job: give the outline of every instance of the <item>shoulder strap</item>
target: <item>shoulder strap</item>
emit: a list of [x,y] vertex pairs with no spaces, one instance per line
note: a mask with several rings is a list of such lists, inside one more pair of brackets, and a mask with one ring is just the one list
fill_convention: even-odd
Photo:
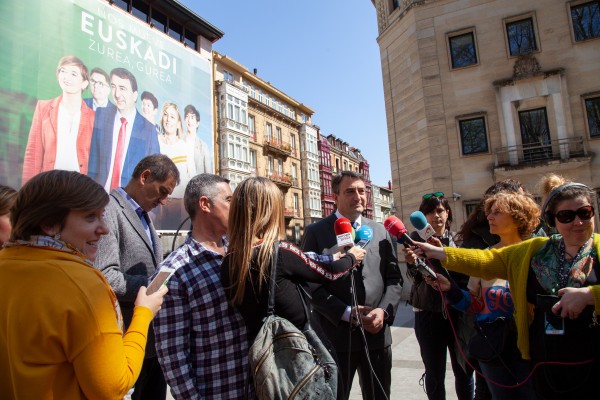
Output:
[[310,299],[310,296],[306,293],[305,289],[298,284],[296,284],[296,288],[299,294],[304,309],[306,320],[306,322],[304,330],[306,330],[311,329],[310,320],[310,316],[308,308],[305,301],[304,294],[306,294]]
[[269,291],[269,297],[268,304],[267,315],[270,316],[274,315],[275,297],[276,283],[276,274],[278,257],[279,241],[275,241],[273,245],[273,250],[271,264],[271,277]]

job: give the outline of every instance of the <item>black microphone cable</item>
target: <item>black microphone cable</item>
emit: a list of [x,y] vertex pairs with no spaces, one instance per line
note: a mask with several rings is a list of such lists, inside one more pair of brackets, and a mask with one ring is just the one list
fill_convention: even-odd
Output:
[[[375,386],[373,380],[374,377],[380,389],[386,400],[389,400],[386,394],[382,384],[379,379],[373,368],[370,357],[368,345],[361,318],[357,315],[356,322],[357,320],[357,326],[361,334],[365,352],[369,366],[371,375],[371,382],[372,398],[375,399]],[[354,268],[350,276],[351,282],[352,303],[355,303],[353,308],[351,304],[350,325],[350,336],[348,358],[348,366],[350,366],[351,344],[352,328],[353,310],[355,307],[358,312],[358,302],[356,294],[356,288],[354,276]],[[386,329],[383,326],[382,329]]]
[[[172,242],[172,247],[171,251],[172,253],[175,249],[175,246],[176,240],[180,230],[187,221],[191,219],[190,218],[189,216],[185,218],[179,226],[176,231]],[[192,229],[190,226],[190,230]]]

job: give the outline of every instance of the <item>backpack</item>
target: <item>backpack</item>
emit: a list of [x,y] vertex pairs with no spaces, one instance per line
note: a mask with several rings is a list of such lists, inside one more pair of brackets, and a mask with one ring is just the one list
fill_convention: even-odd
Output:
[[337,366],[333,358],[310,325],[309,315],[302,291],[297,284],[296,287],[302,301],[307,321],[305,328],[301,331],[285,318],[278,317],[274,313],[276,269],[279,243],[275,242],[272,264],[267,317],[249,351],[249,359],[250,371],[253,377],[256,396],[260,400],[306,399],[335,400],[337,395]]

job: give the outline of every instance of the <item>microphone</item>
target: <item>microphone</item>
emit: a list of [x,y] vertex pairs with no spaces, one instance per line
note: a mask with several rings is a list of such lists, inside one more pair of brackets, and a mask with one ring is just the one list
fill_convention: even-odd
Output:
[[334,229],[336,236],[337,244],[340,249],[350,248],[354,246],[353,232],[353,228],[348,218],[338,218],[334,224]]
[[414,211],[410,216],[410,221],[411,223],[417,231],[419,235],[422,239],[426,241],[433,236],[434,236],[435,232],[432,226],[428,223],[426,218],[424,214],[420,211]]
[[407,248],[411,246],[415,246],[414,241],[408,236],[406,227],[400,219],[393,215],[384,220],[384,228],[393,236],[397,238],[400,243],[401,243]]
[[[406,227],[400,219],[394,215],[392,215],[385,220],[384,224],[384,228],[393,236],[397,238],[399,242],[403,244],[406,249],[412,246],[416,246],[412,238],[408,236]],[[423,258],[418,258],[414,261],[417,268],[422,275],[427,275],[434,279],[437,279],[437,275],[435,273],[425,262]]]
[[373,229],[370,227],[366,225],[361,225],[356,231],[356,236],[355,241],[357,246],[359,246],[363,248],[372,240],[373,236]]

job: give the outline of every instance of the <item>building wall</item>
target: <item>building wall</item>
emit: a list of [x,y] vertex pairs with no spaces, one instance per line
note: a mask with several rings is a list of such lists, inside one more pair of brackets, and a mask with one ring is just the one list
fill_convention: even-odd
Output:
[[[461,194],[452,202],[457,228],[465,219],[465,205],[477,200],[494,181],[510,177],[520,179],[533,194],[540,195],[536,185],[543,174],[556,171],[596,188],[600,187],[599,160],[592,155],[600,149],[600,138],[590,138],[587,126],[584,101],[587,95],[596,96],[600,93],[600,38],[576,42],[571,32],[569,4],[578,5],[586,1],[529,0],[516,2],[481,0],[456,1],[410,0],[399,2],[378,0],[373,2],[377,10],[380,47],[394,194],[399,214],[405,218],[418,207],[422,194],[435,191]],[[524,141],[520,132],[519,112],[545,107],[547,115],[552,156],[539,162],[529,162],[517,158],[525,154]],[[528,57],[515,57],[508,53],[505,26],[513,19],[532,18],[539,47]],[[488,151],[464,156],[459,124],[463,119],[480,116],[485,120]],[[478,63],[468,67],[452,68],[449,48],[449,36],[469,31],[474,33]],[[510,156],[506,164],[501,161],[504,156]],[[505,151],[511,145],[514,152]]]
[[[321,196],[310,192],[319,189],[304,171],[307,165],[302,160],[313,162],[316,156],[316,130],[309,127],[313,111],[290,97],[256,75],[230,57],[213,52],[215,86],[216,126],[216,141],[219,147],[219,168],[217,173],[231,180],[232,189],[244,179],[251,176],[259,176],[268,177],[278,185],[284,196],[286,235],[288,240],[299,242],[303,234],[306,218],[314,214],[314,210],[305,209],[305,195]],[[306,148],[301,141],[301,134],[305,137],[307,132],[315,137],[315,149],[308,154],[303,154]],[[239,111],[234,112],[234,117],[228,114],[230,103],[232,107],[239,106]],[[230,152],[232,143],[239,146],[240,151]],[[302,187],[306,187],[305,194]]]

